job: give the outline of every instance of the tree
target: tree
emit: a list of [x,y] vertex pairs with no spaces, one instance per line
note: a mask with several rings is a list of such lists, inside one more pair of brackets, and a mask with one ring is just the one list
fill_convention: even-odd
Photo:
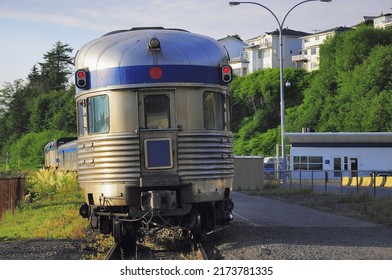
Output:
[[2,100],[2,107],[0,117],[0,149],[3,144],[11,135],[15,135],[20,136],[28,130],[28,120],[29,116],[28,103],[29,97],[26,91],[26,87],[23,83],[23,80],[17,80],[12,84],[8,83],[1,92]]
[[[272,129],[277,128],[280,124],[280,82],[279,69],[268,69],[255,72],[249,75],[242,77],[237,77],[230,86],[233,93],[233,105],[232,109],[233,115],[233,130],[235,133],[235,153],[243,155],[259,155],[257,154],[269,155],[271,151],[275,151],[275,143],[268,141],[264,138],[263,134]],[[291,87],[285,89],[285,101],[287,109],[297,106],[302,102],[304,89],[308,87],[310,80],[313,74],[308,73],[302,69],[286,69],[284,79],[290,81]],[[261,141],[253,141],[254,137]]]
[[30,74],[28,74],[28,77],[27,77],[29,85],[32,86],[36,86],[40,85],[42,81],[41,79],[41,75],[38,68],[36,64],[32,67]]
[[30,107],[31,114],[29,123],[31,131],[38,132],[44,129],[53,130],[62,130],[68,132],[76,132],[76,120],[75,97],[75,92],[74,88],[67,89],[69,90],[53,91],[43,94],[32,100]]
[[67,134],[63,131],[55,130],[44,130],[40,132],[31,132],[24,135],[9,145],[9,152],[10,166],[12,169],[23,170],[30,170],[40,168],[42,168],[44,163],[44,147],[48,142],[61,137],[73,137],[75,134]]
[[360,27],[360,28],[331,37],[320,48],[320,70],[315,75],[309,88],[304,91],[304,99],[302,104],[288,111],[286,118],[286,131],[300,131],[302,127],[309,127],[313,131],[323,132],[328,131],[391,131],[390,115],[392,113],[388,105],[392,101],[388,94],[392,89],[392,83],[391,79],[392,73],[392,30],[380,30],[368,27]]
[[39,64],[41,67],[41,82],[44,83],[44,87],[46,91],[55,90],[64,90],[67,86],[69,76],[72,72],[69,65],[73,65],[73,59],[70,55],[73,50],[68,44],[63,44],[62,42],[58,41],[51,50],[44,54],[44,62]]
[[0,118],[4,116],[6,112],[8,112],[11,101],[12,101],[15,94],[17,92],[24,88],[24,83],[22,79],[17,79],[19,80],[15,80],[13,84],[6,82],[3,86],[3,87],[0,91]]

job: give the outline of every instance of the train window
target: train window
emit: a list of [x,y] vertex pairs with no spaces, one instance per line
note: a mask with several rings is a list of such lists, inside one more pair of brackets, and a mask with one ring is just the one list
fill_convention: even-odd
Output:
[[98,96],[87,98],[87,107],[88,133],[90,134],[101,133],[105,133],[109,132],[110,125],[109,102],[107,94]]
[[166,129],[170,128],[170,100],[169,96],[165,95],[146,95],[144,98],[144,102],[145,122],[146,128],[153,129]]
[[204,125],[206,129],[211,129],[224,130],[224,97],[222,94],[214,92],[205,92],[203,95],[203,101],[204,121]]

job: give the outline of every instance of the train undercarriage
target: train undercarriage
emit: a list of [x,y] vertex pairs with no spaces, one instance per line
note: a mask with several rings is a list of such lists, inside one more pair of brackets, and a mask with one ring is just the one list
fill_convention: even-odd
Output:
[[181,192],[178,190],[163,190],[159,191],[153,190],[142,192],[140,194],[140,205],[124,206],[98,206],[83,204],[80,209],[80,215],[85,218],[89,218],[91,227],[98,230],[103,234],[112,234],[116,243],[118,243],[123,250],[128,251],[133,249],[139,234],[138,233],[141,228],[147,229],[156,227],[182,230],[183,234],[197,240],[201,238],[208,232],[212,231],[218,226],[226,225],[233,219],[232,210],[234,205],[230,197],[230,191],[228,187],[225,192],[222,200],[187,203],[181,202]]

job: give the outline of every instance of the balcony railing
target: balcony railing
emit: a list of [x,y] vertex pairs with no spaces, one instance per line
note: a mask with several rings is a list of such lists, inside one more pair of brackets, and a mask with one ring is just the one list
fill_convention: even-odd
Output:
[[292,57],[292,62],[304,62],[308,61],[308,59],[306,55],[295,55],[293,56]]
[[234,58],[230,58],[230,62],[233,63],[249,63],[249,60],[245,57],[232,57]]

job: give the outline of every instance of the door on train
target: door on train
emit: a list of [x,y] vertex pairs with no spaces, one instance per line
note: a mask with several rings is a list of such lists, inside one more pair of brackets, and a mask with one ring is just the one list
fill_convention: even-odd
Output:
[[[151,184],[172,184],[171,180],[176,180],[177,176],[177,130],[178,132],[175,110],[174,90],[150,90],[146,91],[139,91],[138,95],[139,109],[139,125],[140,139],[141,161],[141,186],[147,186]],[[165,177],[161,176],[165,173]]]

